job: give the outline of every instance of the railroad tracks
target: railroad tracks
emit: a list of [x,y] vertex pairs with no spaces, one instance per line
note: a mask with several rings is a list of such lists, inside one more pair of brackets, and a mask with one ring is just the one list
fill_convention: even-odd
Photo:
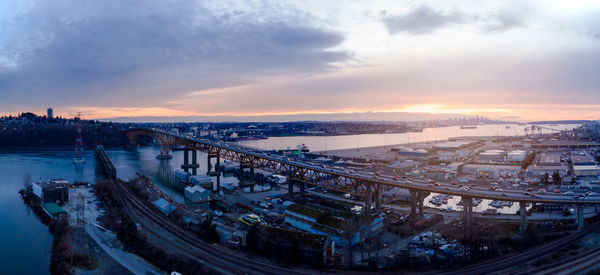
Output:
[[569,257],[558,262],[550,265],[527,272],[523,272],[522,274],[584,274],[591,271],[600,265],[600,248],[593,248],[595,249],[584,251],[585,255],[578,255]]
[[600,222],[596,222],[580,231],[546,244],[531,248],[523,252],[507,256],[503,258],[497,259],[473,266],[442,273],[440,274],[491,274],[516,268],[537,258],[549,255],[556,251],[568,246],[586,235],[594,232],[600,230]]
[[147,219],[172,235],[170,238],[160,238],[166,242],[171,243],[173,247],[185,249],[182,245],[172,239],[176,239],[194,248],[189,254],[193,257],[215,267],[225,273],[236,274],[271,274],[275,275],[286,274],[309,274],[294,270],[268,264],[241,256],[236,252],[220,246],[210,244],[200,239],[195,235],[180,227],[169,220],[161,217],[133,194],[126,188],[116,181],[113,181],[116,190],[125,208],[133,211]]

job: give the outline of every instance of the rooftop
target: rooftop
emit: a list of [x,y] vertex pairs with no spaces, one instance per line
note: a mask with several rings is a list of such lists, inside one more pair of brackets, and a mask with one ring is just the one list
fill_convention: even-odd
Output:
[[55,216],[62,213],[67,213],[66,211],[57,204],[55,203],[47,203],[43,204],[43,206],[50,215]]
[[285,209],[286,213],[288,211],[297,213],[308,217],[315,218],[315,219],[319,217],[323,214],[323,212],[317,209],[299,204],[295,203],[290,205]]

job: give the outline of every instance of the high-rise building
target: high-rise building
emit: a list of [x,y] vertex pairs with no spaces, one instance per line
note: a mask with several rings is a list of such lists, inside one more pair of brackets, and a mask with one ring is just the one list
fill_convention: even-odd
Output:
[[48,119],[52,119],[53,117],[53,110],[51,107],[47,109],[47,117]]

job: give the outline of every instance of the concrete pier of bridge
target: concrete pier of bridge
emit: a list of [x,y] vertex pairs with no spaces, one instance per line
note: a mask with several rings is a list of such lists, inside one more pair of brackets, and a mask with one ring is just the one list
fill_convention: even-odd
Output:
[[[197,175],[197,170],[199,167],[199,165],[197,161],[197,151],[193,149],[186,148],[185,150],[184,148],[183,158],[184,156],[184,162],[181,166],[181,167],[185,172],[189,172],[190,168],[192,171],[192,175]],[[192,161],[190,164],[189,156],[191,151]]]
[[[250,188],[250,192],[254,192],[255,181],[254,180],[254,167],[250,164],[240,163],[240,171],[238,181],[239,179],[239,186],[243,188],[245,187],[249,187]],[[245,176],[245,173],[246,169],[249,169],[250,174],[249,178]]]
[[464,226],[465,238],[469,240],[472,236],[473,216],[473,198],[464,196],[462,198],[463,203],[464,223],[463,221]]
[[[206,174],[212,177],[216,177],[216,185],[213,191],[218,192],[220,191],[220,180],[221,172],[220,161],[220,157],[216,155],[207,154],[207,170]],[[212,162],[213,157],[215,159],[215,163],[213,167]]]
[[[411,200],[411,209],[410,218],[413,222],[420,218],[424,216],[424,198],[425,192],[423,191],[414,190],[410,190]],[[418,208],[418,213],[417,211]]]
[[526,203],[521,202],[519,203],[520,205],[520,228],[519,232],[522,236],[523,235],[527,232],[527,218]]
[[582,204],[578,204],[577,207],[577,225],[579,230],[582,230],[584,227],[584,207]]

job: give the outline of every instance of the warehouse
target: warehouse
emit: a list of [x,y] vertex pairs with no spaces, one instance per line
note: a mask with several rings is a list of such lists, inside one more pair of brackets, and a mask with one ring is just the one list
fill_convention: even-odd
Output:
[[485,162],[500,162],[504,160],[505,156],[505,151],[499,150],[488,150],[483,152],[479,153],[479,160]]
[[573,171],[574,175],[578,177],[583,176],[599,176],[600,174],[600,166],[596,165],[573,165]]
[[397,151],[398,155],[398,156],[411,157],[427,157],[428,155],[428,151],[423,149],[415,149],[404,147],[397,146],[390,149],[393,151]]
[[530,166],[526,169],[526,176],[529,177],[540,177],[545,175],[546,174],[551,175],[556,172],[559,172],[560,175],[563,176],[567,175],[567,170],[568,170],[566,166],[558,165],[560,166],[532,166],[534,165]]
[[32,183],[32,191],[35,196],[42,202],[47,203],[58,203],[62,205],[63,203],[68,202],[69,196],[69,189],[70,185],[69,182],[63,179],[53,179],[49,181],[38,182]]
[[522,150],[515,150],[508,153],[507,161],[517,162],[523,162],[526,156],[526,152]]
[[474,164],[465,164],[461,170],[466,174],[475,175],[475,177],[480,178],[496,178],[508,176],[513,176],[511,177],[517,176],[521,171],[521,167],[513,165],[496,165]]
[[595,161],[593,159],[586,155],[573,155],[571,158],[573,166],[574,165],[595,165]]
[[189,186],[184,189],[185,191],[185,199],[193,203],[197,203],[210,200],[210,191],[207,190],[197,185],[193,185],[195,186]]
[[561,166],[561,162],[560,157],[559,155],[551,154],[542,154],[539,156],[538,165],[539,166]]

